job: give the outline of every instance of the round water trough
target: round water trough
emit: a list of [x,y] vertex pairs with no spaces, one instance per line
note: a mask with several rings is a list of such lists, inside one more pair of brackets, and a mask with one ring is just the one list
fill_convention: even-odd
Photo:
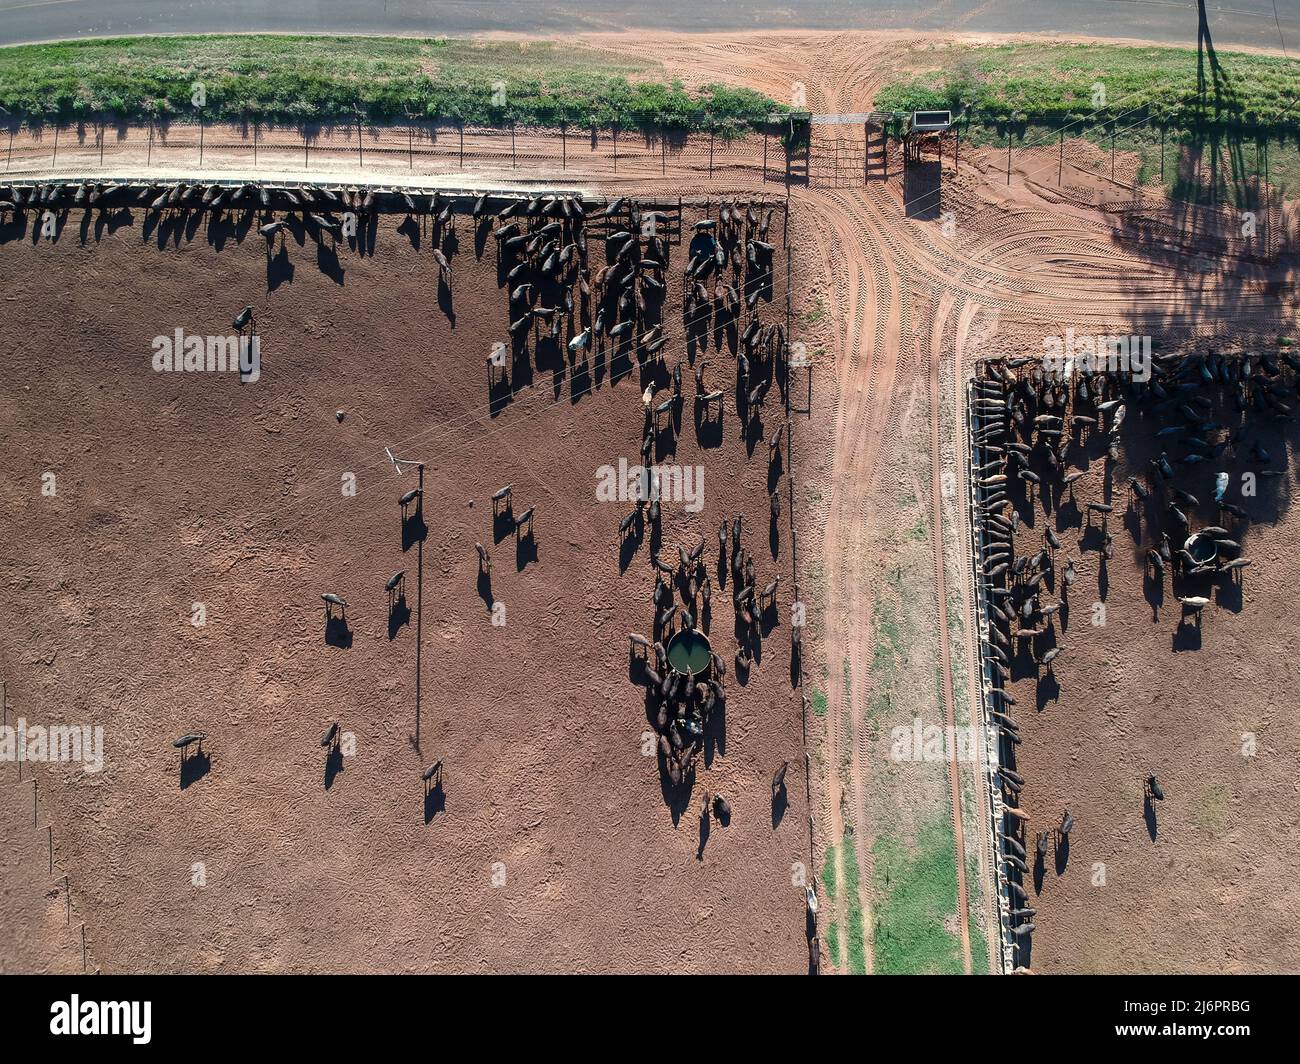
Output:
[[707,638],[701,633],[692,629],[680,631],[669,640],[666,649],[669,666],[674,672],[690,677],[701,675],[709,669],[711,662],[711,647]]
[[1216,558],[1218,551],[1218,545],[1212,538],[1198,533],[1189,537],[1184,544],[1184,548],[1198,566],[1210,563]]

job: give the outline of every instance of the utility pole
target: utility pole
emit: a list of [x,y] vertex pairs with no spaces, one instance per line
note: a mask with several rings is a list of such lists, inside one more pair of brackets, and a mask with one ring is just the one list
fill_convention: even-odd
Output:
[[413,738],[415,749],[420,752],[421,730],[422,660],[422,603],[423,581],[423,547],[426,531],[423,517],[424,497],[424,478],[425,462],[418,460],[401,459],[394,455],[391,448],[386,448],[386,453],[399,476],[404,473],[404,466],[415,465],[418,475],[417,512],[420,516],[421,526],[417,546],[416,675],[415,733]]

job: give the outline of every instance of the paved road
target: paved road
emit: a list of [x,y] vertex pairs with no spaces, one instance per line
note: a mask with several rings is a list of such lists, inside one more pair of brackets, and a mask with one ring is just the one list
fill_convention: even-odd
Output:
[[[460,35],[490,31],[553,33],[635,27],[710,30],[781,28],[883,29],[895,28],[1054,32],[1139,38],[1194,45],[1196,38],[1195,0],[925,0],[912,4],[888,0],[598,0],[238,0],[0,0],[0,44],[89,36],[226,31],[283,31],[417,35]],[[1276,0],[1278,18],[1274,13],[1274,0],[1212,0],[1209,7],[1216,44],[1285,49],[1300,56],[1300,0]]]

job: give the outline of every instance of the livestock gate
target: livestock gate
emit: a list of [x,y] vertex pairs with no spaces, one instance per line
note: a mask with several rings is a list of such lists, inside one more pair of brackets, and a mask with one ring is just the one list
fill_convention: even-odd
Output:
[[808,184],[813,187],[834,188],[859,187],[873,180],[887,180],[889,176],[888,141],[890,129],[896,118],[893,114],[882,112],[865,112],[850,114],[826,114],[811,116],[807,166]]

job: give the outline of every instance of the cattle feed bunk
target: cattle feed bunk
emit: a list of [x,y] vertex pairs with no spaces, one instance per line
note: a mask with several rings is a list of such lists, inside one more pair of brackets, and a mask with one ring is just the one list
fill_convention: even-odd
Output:
[[996,933],[996,948],[1003,974],[1015,971],[1015,939],[1008,933],[1011,925],[1011,906],[1007,879],[1008,869],[1003,859],[1001,831],[1006,815],[998,774],[1002,752],[1002,738],[989,713],[1002,693],[1001,680],[984,649],[989,641],[988,591],[982,566],[978,564],[986,546],[985,528],[978,518],[979,488],[975,471],[984,461],[984,447],[976,441],[977,418],[975,404],[977,394],[974,378],[966,382],[966,433],[968,444],[963,456],[966,466],[975,587],[977,632],[979,643],[979,674],[978,720],[983,732],[992,847],[995,856],[991,871],[999,918]]

